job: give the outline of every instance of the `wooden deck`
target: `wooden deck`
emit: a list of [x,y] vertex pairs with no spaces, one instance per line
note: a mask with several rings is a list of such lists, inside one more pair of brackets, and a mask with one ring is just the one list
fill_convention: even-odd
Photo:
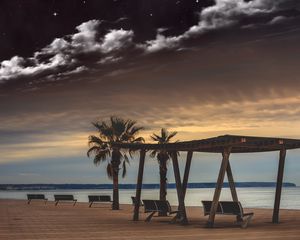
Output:
[[190,225],[184,226],[176,224],[169,224],[170,217],[156,218],[155,216],[152,221],[148,223],[144,222],[146,214],[141,214],[141,221],[135,222],[131,221],[132,217],[132,206],[126,205],[121,205],[122,210],[113,212],[108,204],[96,204],[91,208],[88,207],[88,203],[80,203],[73,207],[72,204],[63,203],[55,208],[53,201],[46,204],[42,202],[33,202],[28,206],[26,201],[10,200],[0,200],[0,239],[10,240],[45,239],[59,239],[63,240],[74,239],[89,239],[93,240],[122,239],[126,240],[133,239],[166,239],[182,239],[240,239],[286,239],[300,239],[300,211],[294,210],[282,210],[280,216],[280,224],[272,224],[271,221],[272,214],[271,210],[252,209],[255,213],[254,218],[247,229],[242,229],[234,224],[234,216],[216,216],[215,228],[211,229],[204,228],[207,218],[203,216],[202,208],[198,207],[189,207],[187,210],[187,215],[190,221]]

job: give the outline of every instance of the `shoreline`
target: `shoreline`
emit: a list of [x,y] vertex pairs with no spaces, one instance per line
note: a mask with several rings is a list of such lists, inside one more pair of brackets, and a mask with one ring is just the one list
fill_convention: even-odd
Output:
[[[13,201],[22,202],[27,202],[27,199],[16,199],[4,198],[0,198],[0,202],[3,201],[10,201],[15,202]],[[259,207],[244,207],[244,209],[261,210],[273,210],[273,208]],[[300,209],[288,208],[280,208],[281,210],[288,211],[299,211],[300,213]],[[201,203],[199,206],[193,206],[195,205],[189,206],[186,205],[186,208],[199,208],[203,209],[203,207]],[[129,203],[120,203],[120,206],[131,207],[133,207],[133,205]],[[79,204],[84,205],[89,204],[88,201],[77,201],[76,205]],[[49,200],[48,199],[47,204],[53,204],[56,203],[52,200]],[[98,204],[104,204],[105,206],[109,206],[112,204],[110,203],[95,203]],[[175,205],[171,204],[172,207],[176,207],[178,205]],[[140,207],[140,209],[145,209],[142,207]]]
[[[74,184],[76,183],[60,184],[37,183],[35,184],[0,184],[0,190],[46,190],[61,190],[65,189],[76,190],[92,189],[97,190],[113,190],[113,184]],[[236,182],[235,184],[236,188],[276,188],[276,182]],[[215,188],[216,184],[215,182],[192,182],[187,184],[187,189],[206,189]],[[132,190],[136,189],[136,184],[131,183],[124,184],[120,183],[118,188],[121,190]],[[143,189],[151,189],[149,190],[159,189],[160,184],[154,183],[145,183],[141,185]],[[288,188],[299,187],[295,183],[287,182],[283,182],[283,188]],[[168,183],[167,188],[170,189],[176,189],[176,183]],[[229,182],[223,182],[223,188],[229,188]]]
[[[27,194],[44,194],[48,200],[54,200],[54,194],[71,194],[80,202],[88,202],[88,195],[110,195],[112,198],[112,191],[107,189],[80,189],[76,190],[72,189],[60,189],[58,190],[18,190],[0,191],[0,199],[27,199]],[[244,207],[264,209],[272,209],[274,206],[275,188],[237,188],[238,198]],[[200,206],[202,200],[209,200],[213,199],[214,189],[206,189],[201,188],[197,189],[188,189],[185,201],[186,206]],[[300,188],[284,188],[282,192],[281,205],[280,205],[282,209],[300,209]],[[132,204],[131,196],[135,196],[137,190],[133,189],[128,189],[124,190],[120,189],[120,204]],[[143,189],[141,199],[158,199],[159,195],[159,191],[156,189]],[[176,189],[169,189],[167,197],[171,205],[177,205],[178,201]],[[221,199],[219,200],[232,200],[230,189],[223,189]]]

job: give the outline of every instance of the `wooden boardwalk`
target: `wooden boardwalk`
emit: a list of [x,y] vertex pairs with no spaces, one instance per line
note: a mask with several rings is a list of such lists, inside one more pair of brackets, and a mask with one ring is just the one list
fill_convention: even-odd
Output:
[[251,209],[255,214],[253,220],[247,229],[241,229],[234,224],[234,216],[216,216],[215,228],[211,229],[204,228],[207,218],[203,216],[202,208],[198,207],[189,207],[187,210],[187,215],[190,221],[190,225],[184,226],[176,224],[169,224],[170,217],[156,218],[155,216],[152,221],[148,223],[142,221],[146,215],[141,213],[141,221],[135,222],[132,221],[132,206],[126,205],[121,205],[122,210],[118,211],[114,211],[110,210],[110,206],[106,204],[95,204],[95,207],[89,208],[87,203],[80,203],[73,207],[72,204],[63,203],[55,207],[53,202],[49,202],[45,205],[41,202],[33,202],[27,206],[26,201],[10,200],[0,200],[0,239],[6,240],[51,239],[58,239],[65,240],[74,239],[101,240],[114,239],[118,240],[141,239],[162,239],[166,240],[170,239],[174,240],[191,239],[234,239],[238,240],[257,239],[300,239],[300,211],[294,210],[282,210],[280,216],[281,220],[280,224],[272,224],[271,221],[272,214],[271,210]]

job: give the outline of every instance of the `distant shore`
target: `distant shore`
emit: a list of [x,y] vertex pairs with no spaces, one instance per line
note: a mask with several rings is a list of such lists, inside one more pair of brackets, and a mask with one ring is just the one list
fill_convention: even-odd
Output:
[[[112,189],[112,184],[0,184],[0,190],[49,190],[70,189]],[[236,187],[243,188],[256,187],[276,187],[276,182],[236,182]],[[215,182],[207,182],[205,183],[189,183],[187,188],[215,188]],[[119,184],[119,189],[136,189],[136,184]],[[143,189],[159,189],[159,184],[143,184]],[[296,183],[284,182],[282,187],[296,187]],[[175,183],[169,183],[168,188],[172,189],[176,188]],[[223,187],[227,188],[229,187],[229,183],[225,182]]]

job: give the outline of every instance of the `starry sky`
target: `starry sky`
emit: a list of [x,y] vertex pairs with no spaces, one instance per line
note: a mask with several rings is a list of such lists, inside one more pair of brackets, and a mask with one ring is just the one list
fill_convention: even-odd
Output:
[[[92,159],[86,158],[87,137],[95,132],[90,122],[100,119],[107,119],[111,114],[137,120],[138,124],[146,128],[142,135],[150,142],[149,135],[163,127],[178,132],[177,140],[190,140],[229,134],[300,138],[300,67],[300,2],[295,0],[86,0],[1,0],[0,8],[0,183],[109,183],[105,174],[105,168],[93,166]],[[237,181],[275,181],[278,153],[253,154],[232,154],[232,167]],[[190,181],[216,181],[221,156],[213,154],[196,154]],[[300,183],[300,150],[288,151],[285,181]],[[145,181],[149,183],[158,182],[157,162],[147,157]],[[127,176],[122,182],[135,183],[138,162],[136,156],[131,162]],[[185,152],[180,157],[184,165]],[[174,179],[169,170],[170,183]]]

